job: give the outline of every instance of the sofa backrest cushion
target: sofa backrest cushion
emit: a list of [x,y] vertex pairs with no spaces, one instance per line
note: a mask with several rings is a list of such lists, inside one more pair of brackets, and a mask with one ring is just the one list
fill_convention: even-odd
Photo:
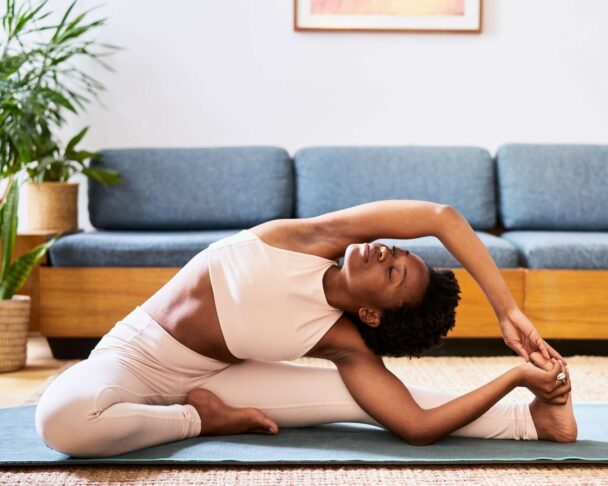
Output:
[[105,167],[118,170],[125,181],[122,185],[106,186],[89,181],[89,213],[92,226],[104,229],[143,229],[147,230],[245,228],[273,219],[291,217],[293,212],[293,163],[285,149],[273,147],[235,147],[193,148],[129,148],[100,150],[102,162],[92,160],[92,167]]
[[499,147],[496,154],[499,190],[499,214],[504,226],[508,229],[588,230],[608,230],[608,145],[556,144],[507,144]]
[[295,213],[297,217],[309,217],[373,201],[387,199],[411,199],[428,200],[450,205],[462,213],[475,229],[486,229],[495,226],[496,218],[494,161],[486,149],[474,147],[436,147],[414,146],[362,147],[317,147],[303,148],[295,153],[296,199]]

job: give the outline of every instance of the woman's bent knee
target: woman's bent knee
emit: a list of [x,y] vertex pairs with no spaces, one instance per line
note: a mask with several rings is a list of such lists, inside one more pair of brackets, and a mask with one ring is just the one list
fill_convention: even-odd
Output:
[[100,443],[94,437],[95,424],[89,419],[88,414],[90,410],[90,401],[82,402],[75,400],[69,402],[55,403],[47,399],[42,399],[36,408],[35,417],[35,427],[38,434],[47,446],[61,453],[72,456],[93,456],[97,455]]

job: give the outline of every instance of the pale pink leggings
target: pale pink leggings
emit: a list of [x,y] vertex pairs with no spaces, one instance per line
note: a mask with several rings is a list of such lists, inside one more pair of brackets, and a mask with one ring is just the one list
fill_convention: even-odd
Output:
[[[224,363],[196,353],[177,341],[139,306],[103,337],[88,359],[69,368],[53,381],[42,396],[36,410],[35,424],[38,433],[49,447],[72,456],[94,457],[115,455],[158,444],[196,436],[200,433],[201,421],[194,407],[185,403],[186,395],[192,389],[202,387],[213,392],[229,405],[237,407],[257,407],[281,427],[303,427],[332,422],[358,422],[381,426],[354,401],[336,369],[311,366],[287,362],[269,362],[249,360],[236,364]],[[454,432],[454,436],[505,439],[538,439],[527,403],[510,404],[498,403],[478,419]],[[415,400],[424,408],[432,408],[451,400],[457,395],[429,389],[407,386]]]

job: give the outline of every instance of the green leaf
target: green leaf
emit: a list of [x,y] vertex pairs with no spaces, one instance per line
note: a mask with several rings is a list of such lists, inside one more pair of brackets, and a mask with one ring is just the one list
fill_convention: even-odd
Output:
[[77,28],[72,29],[68,31],[64,32],[59,41],[59,43],[63,43],[67,40],[78,37],[83,34],[88,32],[92,27],[100,26],[103,25],[107,18],[102,19],[98,20]]
[[75,136],[69,141],[66,147],[65,152],[67,153],[72,151],[75,145],[77,145],[82,139],[88,130],[89,127],[86,127],[83,129]]
[[4,58],[0,60],[0,80],[4,81],[17,71],[28,61],[29,61],[28,56],[24,53],[20,53],[13,56],[8,55]]
[[0,299],[10,299],[23,285],[29,277],[33,269],[38,262],[59,237],[59,234],[50,240],[39,245],[27,253],[21,256],[14,261],[6,274],[0,281]]
[[81,172],[96,182],[106,185],[111,185],[118,184],[124,182],[124,178],[123,180],[118,172],[118,171],[106,168],[96,168],[84,167]]
[[50,41],[51,44],[55,43],[56,40],[59,35],[64,24],[72,9],[77,2],[77,0],[73,0],[75,1],[70,5],[68,9],[65,13],[60,23],[57,27],[55,32]]
[[18,190],[18,182],[11,179],[6,202],[2,208],[2,225],[1,229],[2,245],[2,258],[0,276],[0,280],[3,280],[5,276],[10,263],[14,248],[18,220],[17,211],[17,207],[19,199]]
[[18,34],[27,24],[38,12],[47,2],[49,0],[45,0],[33,10],[25,13],[25,15],[21,16],[18,21],[13,32],[14,35]]
[[68,153],[67,152],[66,150],[66,157],[70,159],[70,160],[74,160],[81,164],[82,164],[84,160],[91,159],[92,159],[96,157],[98,153],[96,152],[83,151],[85,150],[81,151],[77,151]]

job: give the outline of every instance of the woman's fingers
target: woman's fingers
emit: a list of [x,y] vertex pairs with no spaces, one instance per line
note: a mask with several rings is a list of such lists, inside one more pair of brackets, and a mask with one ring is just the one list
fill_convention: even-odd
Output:
[[550,400],[546,402],[555,405],[565,405],[567,402],[570,391],[566,393],[555,397]]
[[527,362],[531,361],[530,360],[530,357],[528,353],[521,343],[521,342],[517,340],[513,340],[509,339],[510,340],[505,340],[506,344],[518,354]]
[[549,397],[561,383],[556,377],[562,372],[562,369],[559,362],[553,358],[551,358],[551,369],[547,371],[545,379],[545,386],[546,398],[550,398]]
[[571,384],[567,383],[557,388],[554,393],[550,394],[548,397],[549,400],[553,400],[558,397],[566,397],[567,399],[567,394],[570,393],[571,389],[570,385]]
[[571,384],[569,380],[567,379],[565,383],[559,382],[559,384],[552,393],[549,394],[549,399],[553,399],[560,396],[567,395],[571,390]]
[[552,346],[545,342],[545,345],[548,350],[550,355],[555,358],[562,360],[567,366],[567,362]]
[[531,362],[539,368],[544,370],[549,371],[553,369],[553,364],[551,360],[546,360],[539,351],[534,351],[529,354]]
[[562,372],[562,369],[560,363],[557,359],[553,358],[551,358],[552,366],[552,368],[550,372],[551,378],[552,376],[555,380],[557,376],[557,375]]
[[[549,374],[555,381],[551,385],[552,390],[549,393],[548,398],[551,399],[557,396],[565,394],[570,391],[571,387],[568,371],[563,362],[553,359],[553,363],[555,367]],[[566,378],[565,377],[565,382],[556,378],[560,373],[564,373]]]
[[543,339],[538,334],[538,338],[536,342],[539,350],[544,358],[548,360],[551,357]]

